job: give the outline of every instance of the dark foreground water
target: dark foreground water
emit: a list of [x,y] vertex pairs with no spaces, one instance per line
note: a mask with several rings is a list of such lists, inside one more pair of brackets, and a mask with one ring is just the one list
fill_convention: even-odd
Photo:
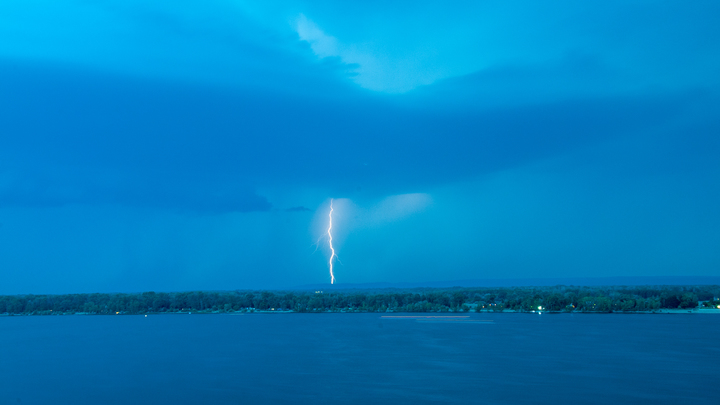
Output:
[[287,314],[195,315],[12,317],[0,317],[0,404],[242,404],[265,403],[389,404],[412,403],[505,404],[701,404],[720,403],[720,315],[697,315],[471,314],[469,320],[489,320],[493,322],[420,322],[410,319],[381,318],[379,314]]

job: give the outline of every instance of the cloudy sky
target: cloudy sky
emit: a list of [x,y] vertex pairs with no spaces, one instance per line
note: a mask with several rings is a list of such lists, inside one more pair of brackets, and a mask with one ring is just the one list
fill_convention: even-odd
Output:
[[245,2],[233,0],[169,1],[3,0],[0,4],[0,294],[69,292],[273,288],[330,282],[325,230],[332,200],[337,283],[420,282],[485,278],[720,275],[720,4],[715,1],[568,1],[368,2],[316,1]]

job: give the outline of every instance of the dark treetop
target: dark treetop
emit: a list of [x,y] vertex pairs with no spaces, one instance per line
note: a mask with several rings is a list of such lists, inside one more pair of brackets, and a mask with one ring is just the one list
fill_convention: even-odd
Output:
[[350,290],[329,292],[315,291],[231,291],[155,292],[133,293],[0,296],[0,314],[9,315],[112,314],[132,314],[188,312],[217,313],[243,311],[346,312],[434,312],[499,311],[510,310],[525,312],[538,310],[556,312],[590,312],[655,311],[663,309],[690,309],[698,306],[716,308],[720,303],[720,285],[703,285],[699,286],[619,286],[584,287],[572,286],[493,288],[483,288]]

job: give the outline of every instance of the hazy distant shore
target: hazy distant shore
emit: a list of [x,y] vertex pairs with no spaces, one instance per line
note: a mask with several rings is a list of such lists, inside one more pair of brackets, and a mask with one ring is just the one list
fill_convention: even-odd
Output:
[[[338,311],[327,310],[323,311],[306,311],[282,310],[277,311],[265,310],[256,310],[244,311],[239,311],[228,312],[214,311],[162,312],[128,313],[123,312],[117,313],[94,313],[76,312],[56,313],[52,314],[42,313],[0,313],[0,317],[35,316],[111,316],[128,315],[132,316],[153,315],[217,315],[286,314],[309,313],[323,314],[324,313],[379,313],[376,311],[368,311],[356,310],[348,311],[344,310]],[[690,310],[682,309],[666,309],[654,311],[618,311],[604,312],[582,311],[518,311],[514,310],[469,312],[472,313],[481,313],[530,314],[534,313],[541,314],[652,314],[720,314],[720,309],[695,308]],[[418,314],[418,312],[404,312],[388,311],[384,314]],[[441,313],[427,312],[423,312],[419,314],[436,315],[442,315]],[[465,312],[456,313],[452,310],[447,313],[462,314]]]
[[461,313],[474,312],[563,313],[720,313],[720,285],[652,286],[557,286],[458,288],[376,289],[344,291],[216,291],[120,293],[106,294],[24,295],[0,296],[0,315],[105,315],[181,313],[187,314],[228,313],[290,313],[327,312],[354,313],[358,312]]

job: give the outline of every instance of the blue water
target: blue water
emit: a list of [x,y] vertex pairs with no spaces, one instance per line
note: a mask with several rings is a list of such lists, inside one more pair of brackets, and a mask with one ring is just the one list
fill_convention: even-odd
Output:
[[0,317],[0,404],[198,404],[309,403],[348,404],[448,403],[467,404],[646,404],[719,403],[720,315],[471,314],[469,319],[492,322],[420,322],[410,319],[381,318],[380,314],[285,314],[193,315]]

